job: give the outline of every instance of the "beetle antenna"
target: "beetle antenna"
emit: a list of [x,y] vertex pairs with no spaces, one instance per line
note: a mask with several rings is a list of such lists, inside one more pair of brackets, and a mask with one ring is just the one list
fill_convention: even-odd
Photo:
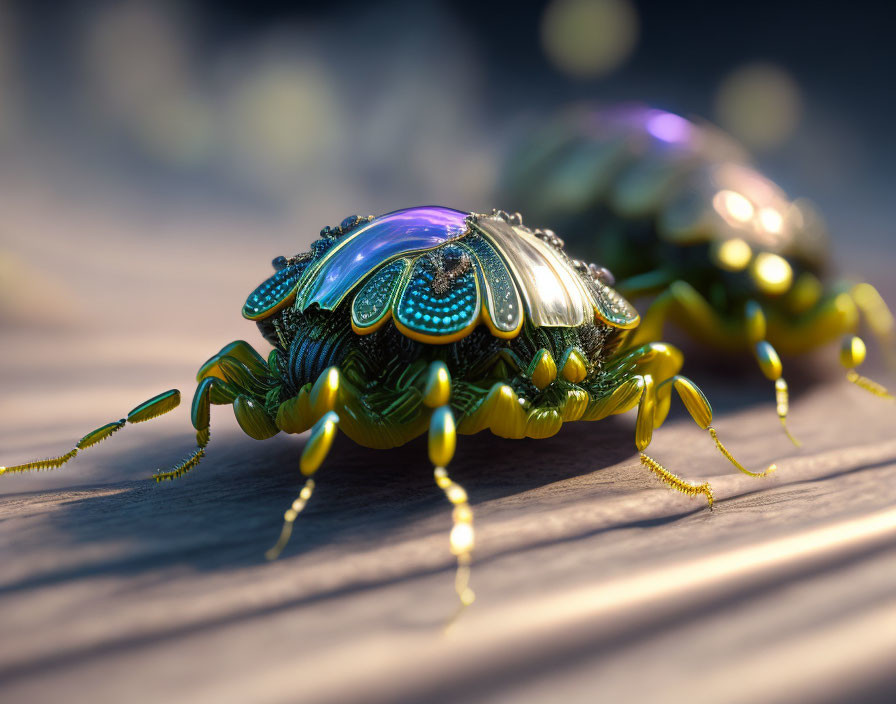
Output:
[[95,445],[106,439],[129,423],[137,423],[150,420],[170,411],[177,407],[180,402],[180,392],[176,389],[171,389],[148,400],[131,410],[127,417],[104,425],[83,436],[70,451],[60,456],[27,462],[22,464],[7,467],[0,465],[0,475],[19,472],[49,470],[59,468],[75,457],[79,452]]

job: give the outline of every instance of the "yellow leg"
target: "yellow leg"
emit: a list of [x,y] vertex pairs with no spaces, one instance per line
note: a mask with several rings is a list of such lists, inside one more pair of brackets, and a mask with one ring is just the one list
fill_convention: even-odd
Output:
[[754,348],[754,352],[762,372],[771,381],[775,382],[776,398],[776,409],[783,429],[786,435],[795,446],[800,447],[801,443],[791,434],[787,425],[787,418],[789,410],[789,392],[787,383],[782,376],[783,368],[779,355],[772,345],[765,339],[767,331],[767,324],[765,315],[760,305],[753,301],[749,301],[746,307],[746,322],[747,336]]
[[649,446],[656,423],[655,417],[657,404],[655,383],[651,375],[647,374],[642,377],[644,382],[638,407],[638,414],[636,422],[636,446],[640,453],[640,459],[641,463],[659,477],[665,484],[674,489],[689,496],[705,495],[710,509],[713,504],[713,492],[707,481],[698,484],[679,477],[668,470],[655,460],[643,452]]
[[672,473],[652,458],[641,451],[640,456],[641,463],[659,477],[665,484],[678,491],[692,497],[701,494],[705,496],[707,500],[709,509],[713,509],[714,497],[711,486],[708,482],[697,484],[684,479]]
[[775,463],[762,472],[753,472],[745,468],[730,452],[723,444],[718,437],[717,432],[712,425],[712,409],[704,394],[694,382],[683,376],[678,375],[663,382],[661,386],[660,393],[668,390],[670,386],[675,389],[695,423],[710,434],[718,450],[740,471],[750,476],[757,477],[765,477],[777,470]]
[[671,283],[665,291],[655,299],[645,314],[640,325],[632,331],[625,344],[628,349],[640,346],[646,343],[660,341],[663,336],[663,329],[666,321],[671,319],[699,340],[717,347],[724,348],[730,345],[730,328],[709,303],[695,288],[686,282],[679,280]]
[[446,467],[453,458],[456,445],[456,428],[453,413],[448,403],[435,409],[431,417],[428,440],[430,462],[434,465],[434,479],[454,508],[452,513],[453,525],[450,535],[450,550],[457,560],[457,568],[455,578],[455,589],[461,604],[458,611],[449,623],[454,622],[460,612],[475,601],[475,595],[469,584],[472,559],[472,552],[475,542],[472,510],[468,502],[466,491],[449,477]]
[[324,461],[331,447],[336,434],[339,419],[335,412],[329,410],[313,427],[308,441],[303,451],[300,462],[300,470],[307,478],[298,496],[284,515],[284,521],[278,541],[265,553],[267,560],[275,560],[280,555],[290,539],[294,523],[299,514],[305,507],[312,494],[315,487],[315,483],[312,476]]
[[843,338],[840,355],[841,364],[847,369],[847,380],[874,395],[889,401],[896,400],[885,387],[859,374],[854,370],[864,361],[866,354],[866,347],[862,339],[856,336],[848,335]]
[[131,410],[127,417],[104,425],[92,431],[80,439],[70,451],[57,457],[32,461],[8,467],[0,466],[0,475],[11,473],[55,469],[60,467],[73,458],[80,452],[106,439],[129,423],[133,424],[150,420],[176,408],[180,401],[180,391],[172,389],[150,399]]
[[213,396],[217,390],[222,391],[228,388],[227,383],[215,377],[207,377],[200,382],[194,394],[191,410],[191,419],[196,431],[197,448],[183,461],[171,469],[163,472],[159,471],[152,477],[158,482],[176,479],[182,476],[197,466],[203,457],[210,438],[210,408]]
[[893,315],[883,298],[875,288],[867,283],[860,283],[852,288],[851,295],[853,299],[871,330],[886,354],[891,365],[896,368],[896,345],[894,345],[894,330],[896,326]]

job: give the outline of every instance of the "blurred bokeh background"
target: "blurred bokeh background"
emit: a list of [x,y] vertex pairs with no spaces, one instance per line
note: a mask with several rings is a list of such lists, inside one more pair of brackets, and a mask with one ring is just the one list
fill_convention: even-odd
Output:
[[[753,148],[761,167],[793,196],[808,196],[822,206],[846,268],[874,266],[873,250],[886,244],[895,214],[889,191],[896,163],[891,76],[896,59],[884,5],[870,2],[809,6],[796,2],[635,2],[631,0],[557,0],[500,4],[465,2],[179,2],[143,0],[63,2],[3,0],[0,4],[0,282],[2,327],[68,324],[109,326],[109,318],[130,318],[145,330],[148,318],[175,318],[175,328],[194,329],[197,316],[216,324],[232,318],[242,294],[264,275],[272,255],[299,251],[321,227],[353,212],[378,213],[413,204],[435,202],[466,209],[490,209],[499,159],[514,137],[571,100],[637,101],[715,121]],[[165,307],[160,289],[174,292],[182,311]]]

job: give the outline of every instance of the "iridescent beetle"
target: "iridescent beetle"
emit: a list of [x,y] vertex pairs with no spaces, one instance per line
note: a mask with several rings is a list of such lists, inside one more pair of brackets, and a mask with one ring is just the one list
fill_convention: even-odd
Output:
[[697,124],[672,113],[635,105],[604,110],[583,106],[568,111],[513,150],[506,164],[501,197],[515,207],[524,208],[530,221],[549,222],[563,232],[571,253],[599,260],[617,274],[619,292],[631,299],[656,295],[637,333],[627,341],[632,347],[662,337],[664,321],[671,320],[701,342],[729,352],[752,348],[763,373],[776,385],[777,411],[787,432],[788,390],[778,353],[800,355],[842,337],[841,361],[848,370],[848,380],[877,395],[891,398],[885,389],[854,371],[865,360],[865,344],[855,335],[861,315],[889,354],[893,348],[894,319],[882,298],[869,283],[853,284],[833,277],[827,235],[822,221],[806,201],[791,202],[782,190],[750,166],[748,155],[734,140],[710,124]]
[[[210,405],[230,404],[244,433],[260,441],[278,434],[311,431],[298,466],[307,480],[285,516],[282,534],[267,556],[273,560],[287,543],[294,521],[314,490],[313,476],[326,457],[338,427],[357,443],[378,449],[399,446],[426,432],[436,482],[454,506],[450,546],[459,563],[455,587],[463,605],[474,599],[467,580],[474,541],[471,510],[464,489],[450,479],[445,469],[454,454],[457,433],[472,434],[487,429],[504,438],[544,438],[556,434],[564,421],[597,420],[638,407],[635,436],[641,462],[675,490],[713,502],[711,486],[678,478],[645,453],[655,429],[665,421],[674,389],[697,424],[710,433],[720,451],[743,473],[764,476],[741,467],[716,437],[709,403],[695,384],[678,374],[682,353],[669,345],[653,342],[619,353],[640,318],[631,305],[603,280],[598,267],[574,266],[553,234],[524,227],[518,214],[477,215],[440,207],[417,207],[374,218],[347,218],[339,227],[325,228],[308,253],[274,260],[275,273],[250,294],[242,312],[274,347],[266,361],[246,341],[231,342],[201,367],[191,413],[199,448],[173,469],[155,474],[157,480],[178,478],[199,464],[209,441]],[[126,425],[155,418],[179,405],[179,391],[170,390],[138,406],[126,417],[88,433],[65,455],[1,469],[0,473],[56,468]]]

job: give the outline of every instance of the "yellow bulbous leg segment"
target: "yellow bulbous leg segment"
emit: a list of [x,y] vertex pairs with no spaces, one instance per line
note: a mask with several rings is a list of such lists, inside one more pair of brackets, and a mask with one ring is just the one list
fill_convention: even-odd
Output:
[[584,380],[588,372],[586,361],[582,353],[573,347],[567,353],[563,362],[561,372],[564,379],[572,383],[578,383]]
[[777,470],[775,463],[762,472],[754,472],[747,469],[738,461],[722,443],[712,423],[713,415],[711,405],[702,390],[691,380],[681,375],[678,375],[664,383],[671,383],[689,414],[698,426],[708,432],[712,438],[718,450],[740,471],[752,477],[765,477]]
[[37,471],[55,469],[60,467],[76,456],[79,452],[95,445],[106,439],[129,423],[133,424],[147,421],[169,412],[178,406],[180,402],[180,392],[176,389],[172,389],[156,396],[139,405],[130,411],[127,417],[104,425],[88,433],[77,442],[74,448],[62,455],[55,457],[31,461],[17,465],[9,466],[0,466],[0,475],[31,471]]
[[557,365],[550,352],[546,349],[542,349],[537,352],[530,365],[528,372],[533,385],[540,390],[544,389],[556,379],[557,375]]
[[312,476],[320,467],[329,452],[336,434],[339,418],[335,412],[329,410],[314,426],[311,431],[311,435],[303,450],[300,462],[300,470],[307,478],[299,494],[284,515],[284,521],[278,541],[264,555],[270,561],[277,559],[289,542],[295,520],[305,507],[312,494],[315,487],[315,482]]
[[425,405],[431,408],[437,408],[448,403],[451,393],[451,377],[447,365],[441,361],[436,361],[431,363],[428,371],[423,400]]
[[455,590],[460,601],[460,607],[451,622],[459,615],[460,611],[474,602],[475,594],[469,585],[472,556],[475,541],[472,510],[469,505],[466,491],[449,477],[446,467],[453,458],[456,445],[456,429],[454,417],[449,405],[444,405],[434,411],[431,419],[429,433],[429,457],[435,467],[434,476],[436,483],[443,491],[446,497],[454,506],[452,514],[453,525],[450,535],[450,550],[457,560],[457,568],[455,578]]
[[772,345],[765,339],[767,332],[767,323],[765,315],[760,305],[754,301],[749,301],[746,306],[745,320],[746,332],[761,370],[768,380],[775,382],[776,398],[776,410],[784,432],[788,438],[795,446],[800,447],[801,443],[791,434],[787,424],[787,418],[789,411],[789,392],[787,382],[782,378],[783,368],[779,355]]
[[314,417],[319,418],[323,417],[328,411],[332,411],[335,407],[338,396],[340,384],[340,373],[338,368],[334,366],[329,368],[318,377],[311,390],[310,395],[310,403]]
[[880,398],[891,401],[896,400],[892,394],[883,386],[878,383],[859,374],[854,370],[863,363],[866,357],[866,346],[862,339],[853,335],[848,335],[843,338],[840,354],[840,362],[847,370],[847,380],[859,387]]

